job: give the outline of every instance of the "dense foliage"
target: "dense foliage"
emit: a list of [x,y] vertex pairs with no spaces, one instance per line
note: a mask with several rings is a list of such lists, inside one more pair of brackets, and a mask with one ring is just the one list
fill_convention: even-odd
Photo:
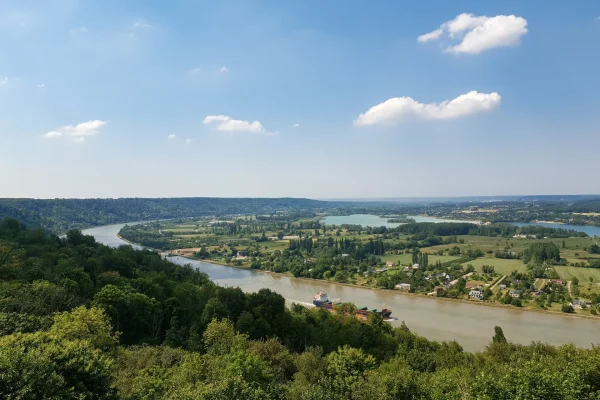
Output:
[[0,218],[9,217],[17,219],[29,226],[42,227],[54,233],[63,233],[70,229],[126,222],[208,215],[239,214],[246,213],[273,213],[280,210],[325,209],[342,205],[342,202],[329,202],[297,198],[134,198],[122,198],[118,199],[0,199]]
[[287,310],[283,297],[265,288],[256,293],[243,293],[240,289],[219,287],[190,267],[178,266],[149,251],[136,251],[127,245],[113,250],[74,230],[63,239],[25,227],[12,219],[0,222],[0,398],[15,399],[396,399],[594,399],[600,398],[600,348],[580,349],[570,346],[556,347],[538,343],[527,346],[511,344],[498,327],[485,352],[467,353],[455,342],[432,342],[409,331],[408,327],[394,328],[375,316],[364,322],[350,315],[329,313],[321,309],[310,309],[296,305]]

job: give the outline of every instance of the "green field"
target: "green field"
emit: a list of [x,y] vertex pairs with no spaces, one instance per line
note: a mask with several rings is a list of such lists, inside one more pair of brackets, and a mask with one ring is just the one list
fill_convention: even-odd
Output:
[[482,265],[487,265],[494,266],[495,272],[504,275],[510,275],[512,271],[516,270],[520,272],[527,272],[527,267],[522,260],[518,259],[509,259],[489,258],[481,258],[461,264],[464,266],[473,265],[477,271],[482,272]]
[[581,283],[585,282],[589,282],[589,277],[592,275],[594,282],[600,282],[600,269],[594,268],[586,268],[566,266],[558,266],[554,268],[556,271],[563,280],[571,280],[575,277],[577,277]]
[[[412,254],[387,254],[380,256],[383,262],[392,261],[396,263],[400,263],[402,265],[407,265],[412,264]],[[435,264],[438,260],[443,263],[455,260],[461,257],[451,256],[437,256],[439,255],[428,254],[429,265]]]

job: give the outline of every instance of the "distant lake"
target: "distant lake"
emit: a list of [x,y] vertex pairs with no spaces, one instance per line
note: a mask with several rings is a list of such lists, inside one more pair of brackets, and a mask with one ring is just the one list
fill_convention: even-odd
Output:
[[[341,216],[327,216],[319,222],[329,225],[341,225],[345,224],[352,225],[357,225],[375,227],[379,227],[384,226],[392,228],[403,224],[400,223],[390,223],[386,221],[392,218],[383,218],[377,215],[365,214],[351,214],[353,215]],[[455,220],[424,216],[407,216],[407,218],[411,218],[418,222],[431,222],[435,223],[450,222],[458,223],[462,222],[473,223],[477,223],[473,221]]]
[[572,225],[566,224],[544,223],[512,223],[512,224],[520,227],[525,226],[541,226],[551,228],[562,229],[573,230],[581,232],[585,232],[587,234],[592,237],[595,236],[600,236],[600,227],[594,226],[590,226]]

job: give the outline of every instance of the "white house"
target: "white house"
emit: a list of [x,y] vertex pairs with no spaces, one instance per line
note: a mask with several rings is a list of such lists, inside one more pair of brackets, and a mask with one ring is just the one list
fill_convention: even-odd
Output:
[[283,236],[282,240],[295,240],[299,239],[299,236],[297,235],[286,235],[288,236]]
[[573,299],[570,304],[571,304],[572,307],[576,309],[581,309],[586,308],[586,302],[583,300],[577,299]]
[[478,289],[472,289],[469,293],[469,298],[473,299],[477,299],[481,300],[482,298],[482,291]]
[[419,269],[420,267],[420,265],[418,264],[413,264],[412,268],[415,269]]
[[410,291],[411,287],[411,284],[405,283],[400,283],[395,286],[396,289],[407,291]]

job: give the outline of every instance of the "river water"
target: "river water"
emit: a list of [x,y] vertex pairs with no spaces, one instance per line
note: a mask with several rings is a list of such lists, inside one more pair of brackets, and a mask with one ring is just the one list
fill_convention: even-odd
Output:
[[[320,290],[326,291],[331,299],[335,298],[372,308],[390,308],[397,320],[389,323],[399,326],[403,320],[411,330],[432,340],[445,341],[456,340],[468,351],[482,350],[490,341],[496,325],[501,326],[507,338],[518,343],[527,344],[533,341],[539,341],[557,344],[573,343],[581,347],[589,347],[600,342],[600,317],[597,321],[485,306],[404,295],[397,292],[383,291],[339,285],[314,280],[296,279],[290,277],[240,269],[187,259],[180,257],[170,257],[172,261],[179,264],[188,264],[208,274],[211,279],[220,285],[236,286],[247,292],[257,291],[262,288],[268,288],[281,294],[289,301],[301,303],[311,303],[313,296]],[[127,243],[116,236],[124,224],[118,224],[87,229],[84,233],[95,237],[98,242],[114,247]]]
[[[388,222],[388,218],[383,218],[377,215],[365,214],[351,214],[353,215],[339,216],[327,216],[319,222],[329,225],[340,225],[344,224],[377,227],[385,226],[389,228],[397,227],[403,223],[392,223]],[[418,223],[425,222],[433,222],[437,223],[442,222],[451,222],[455,223],[460,222],[474,223],[476,221],[446,219],[424,216],[407,216],[413,219]]]

